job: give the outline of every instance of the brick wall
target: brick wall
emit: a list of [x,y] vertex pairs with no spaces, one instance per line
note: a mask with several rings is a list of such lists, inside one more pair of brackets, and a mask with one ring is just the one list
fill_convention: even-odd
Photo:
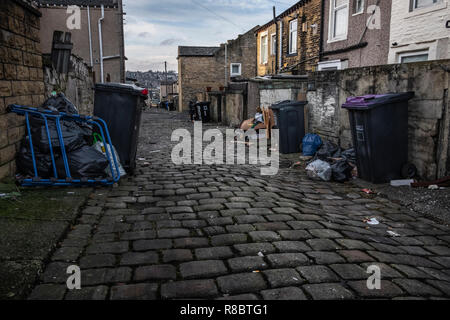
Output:
[[190,100],[197,99],[197,95],[205,92],[207,87],[211,87],[213,91],[218,91],[220,86],[224,87],[225,86],[223,61],[221,64],[216,57],[179,57],[178,60],[179,68],[178,66],[179,80],[179,110],[180,112],[188,110]]
[[15,173],[15,157],[16,151],[25,132],[24,118],[13,114],[7,114],[6,109],[9,104],[19,104],[33,106],[40,105],[44,100],[44,87],[39,32],[39,11],[32,7],[27,2],[16,0],[6,0],[0,2],[0,179]]
[[227,46],[227,56],[226,75],[225,72],[225,44],[221,45],[219,50],[212,56],[178,56],[178,62],[179,84],[179,112],[188,110],[189,100],[201,98],[201,100],[206,99],[206,88],[210,87],[212,91],[219,91],[220,87],[226,87],[230,80],[230,63],[240,63],[242,68],[242,78],[248,79],[256,76],[256,39],[254,35],[254,29],[253,29],[233,40],[228,41]]
[[[429,55],[429,60],[446,59],[450,59],[450,42],[449,38],[450,30],[445,26],[450,17],[450,0],[442,0],[442,1],[430,6],[414,10],[410,12],[409,1],[393,1],[392,8],[391,28],[390,37],[389,63],[398,63],[398,54],[406,52],[427,50]],[[397,43],[397,46],[392,46],[392,43]]]
[[[299,4],[296,8],[290,9],[278,16],[278,29],[282,23],[282,31],[281,40],[282,48],[281,67],[283,68],[282,72],[286,72],[296,74],[305,74],[310,71],[315,71],[319,58],[321,35],[321,0],[313,0],[305,2],[302,6]],[[269,23],[258,31],[257,38],[258,75],[263,76],[269,74],[275,74],[275,62],[276,56],[271,54],[272,51],[270,38],[272,34],[276,33],[276,27],[274,23]],[[267,32],[269,39],[269,55],[267,64],[261,64],[260,57],[260,52],[261,48],[260,44],[261,34]],[[297,53],[289,54],[290,22],[297,18]]]

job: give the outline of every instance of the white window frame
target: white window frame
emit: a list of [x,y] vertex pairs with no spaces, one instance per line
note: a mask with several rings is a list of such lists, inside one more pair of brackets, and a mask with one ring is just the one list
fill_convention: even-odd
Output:
[[[329,43],[338,41],[342,41],[347,39],[348,32],[349,18],[349,0],[346,0],[345,3],[338,7],[335,6],[336,0],[330,0],[329,24],[329,31],[328,38],[327,42]],[[338,37],[334,36],[335,32],[335,12],[342,9],[346,9],[347,11],[347,24],[346,28],[345,33],[344,35]]]
[[359,11],[357,11],[357,1],[359,0],[352,0],[354,1],[353,12],[353,16],[358,15],[364,13],[365,5],[365,0],[361,0],[361,7]]
[[[267,64],[268,62],[269,49],[268,40],[268,31],[261,33],[260,38],[260,64],[263,65]],[[266,37],[267,41],[265,51],[265,58],[264,60],[263,51],[263,38]]]
[[[240,63],[231,63],[230,66],[230,76],[232,77],[237,76],[241,76],[242,74],[242,64]],[[234,66],[238,66],[239,68],[239,72],[237,73],[233,73],[233,68]]]
[[420,7],[416,6],[418,5],[418,0],[411,0],[412,2],[412,8],[413,12],[415,10],[419,10],[425,8],[427,8],[440,3],[443,1],[441,0],[432,0],[435,1],[431,4],[426,6]]
[[336,60],[330,60],[332,61],[327,61],[319,62],[318,65],[318,71],[324,71],[341,70],[346,69],[348,66],[348,61]]
[[[271,39],[270,43],[271,47],[270,52],[271,52],[271,56],[275,56],[276,54],[277,44],[277,40],[276,33],[272,33],[270,39]],[[274,44],[275,41],[275,46]]]
[[397,60],[399,64],[404,63],[408,63],[406,62],[402,62],[402,58],[407,57],[422,55],[428,54],[428,62],[430,59],[430,54],[429,49],[425,49],[427,50],[414,51],[406,52],[402,52],[397,54],[398,58]]
[[[294,19],[290,21],[289,22],[289,54],[295,54],[297,53],[298,37],[298,19]],[[297,27],[294,30],[292,26],[295,22]],[[294,43],[293,38],[294,39],[295,39],[295,46],[293,45]],[[293,34],[295,34],[295,38],[293,37]]]

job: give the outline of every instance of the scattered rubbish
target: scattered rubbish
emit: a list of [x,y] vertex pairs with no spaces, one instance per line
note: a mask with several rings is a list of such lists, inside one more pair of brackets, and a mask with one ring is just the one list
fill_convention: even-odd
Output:
[[290,169],[303,165],[302,164],[301,162],[297,162],[295,163],[291,166],[290,165]]
[[[116,159],[120,159],[117,151],[115,147],[113,145],[111,151],[111,145],[107,144],[105,149],[105,144],[103,140],[99,134],[95,133],[93,134],[95,143],[93,146],[94,148],[95,149],[100,152],[105,156],[107,156],[106,149],[108,150],[108,154],[111,155],[113,151],[116,158]],[[109,177],[117,176],[118,175],[117,171],[114,170],[116,168],[113,168],[114,174],[111,173],[111,168],[107,167],[106,172]],[[126,176],[126,172],[119,161],[118,164],[120,176],[122,177]]]
[[19,197],[22,195],[18,192],[12,192],[10,193],[0,193],[0,198],[7,199]]
[[8,196],[4,193],[0,193],[0,197],[5,197]]
[[136,160],[141,161],[145,161],[148,159],[143,158],[139,158]]
[[310,156],[300,156],[300,160],[303,161],[309,161],[314,157]]
[[252,272],[254,273],[260,273],[260,271],[259,270],[255,270],[255,271]]
[[331,166],[327,162],[320,160],[316,160],[311,163],[306,167],[306,171],[309,178],[316,180],[330,181],[332,176],[332,170]]
[[431,185],[427,188],[430,190],[439,190],[439,186],[437,185]]
[[411,179],[407,179],[405,180],[393,180],[390,182],[391,186],[397,187],[402,186],[412,186],[410,185],[416,181]]
[[323,143],[321,137],[316,134],[307,134],[303,139],[302,145],[303,145],[302,149],[304,157],[305,156],[314,156],[322,144]]
[[367,194],[375,194],[375,192],[370,189],[362,189],[362,193],[363,192]]
[[259,251],[258,256],[263,257],[264,257],[264,255],[261,251],[260,253]]
[[370,225],[379,225],[380,223],[376,218],[373,218],[363,221]]
[[299,279],[295,277],[291,278],[295,281],[299,281]]
[[401,236],[397,233],[393,231],[388,230],[387,232],[390,236],[395,237],[399,237]]
[[157,150],[153,151],[148,152],[150,153],[158,153],[162,151],[160,150]]
[[420,182],[414,183],[410,186],[415,187],[428,187],[433,185],[437,185],[439,187],[450,187],[450,176],[449,176],[438,180],[426,182]]
[[67,192],[68,195],[75,195],[75,192]]

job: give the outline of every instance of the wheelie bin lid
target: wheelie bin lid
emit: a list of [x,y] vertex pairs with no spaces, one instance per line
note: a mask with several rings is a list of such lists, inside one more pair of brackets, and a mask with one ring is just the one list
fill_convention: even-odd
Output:
[[348,97],[346,103],[342,104],[342,108],[348,109],[359,110],[366,110],[374,108],[380,106],[388,104],[411,100],[415,94],[414,92],[407,92],[405,93],[393,93],[378,95],[369,95],[354,97]]
[[300,101],[290,100],[286,100],[281,102],[276,103],[271,106],[270,105],[270,109],[276,110],[281,109],[287,107],[300,107],[305,105],[308,104],[308,101]]
[[136,95],[144,97],[148,97],[148,89],[140,87],[137,86],[133,84],[113,83],[99,83],[95,84],[95,90],[98,91],[118,92],[132,95]]

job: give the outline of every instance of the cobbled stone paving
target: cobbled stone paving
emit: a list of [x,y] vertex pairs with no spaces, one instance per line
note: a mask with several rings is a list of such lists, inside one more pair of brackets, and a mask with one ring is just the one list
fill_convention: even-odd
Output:
[[[237,299],[246,300],[269,299],[441,299],[450,297],[450,231],[448,227],[430,220],[377,195],[367,195],[352,184],[321,183],[309,180],[303,170],[282,169],[276,177],[261,177],[259,167],[241,166],[174,165],[171,160],[172,145],[171,134],[174,129],[185,128],[191,131],[193,126],[186,115],[158,110],[151,110],[144,113],[138,157],[148,159],[140,162],[135,176],[123,179],[117,187],[109,189],[97,189],[91,196],[75,225],[53,255],[28,299]],[[82,290],[67,290],[68,265],[78,265],[81,269]],[[382,279],[381,290],[369,290],[366,285],[368,277],[367,268],[372,265],[380,266]],[[381,223],[372,227],[364,221],[368,218],[377,218]],[[387,231],[394,231],[399,237],[391,237]]]

